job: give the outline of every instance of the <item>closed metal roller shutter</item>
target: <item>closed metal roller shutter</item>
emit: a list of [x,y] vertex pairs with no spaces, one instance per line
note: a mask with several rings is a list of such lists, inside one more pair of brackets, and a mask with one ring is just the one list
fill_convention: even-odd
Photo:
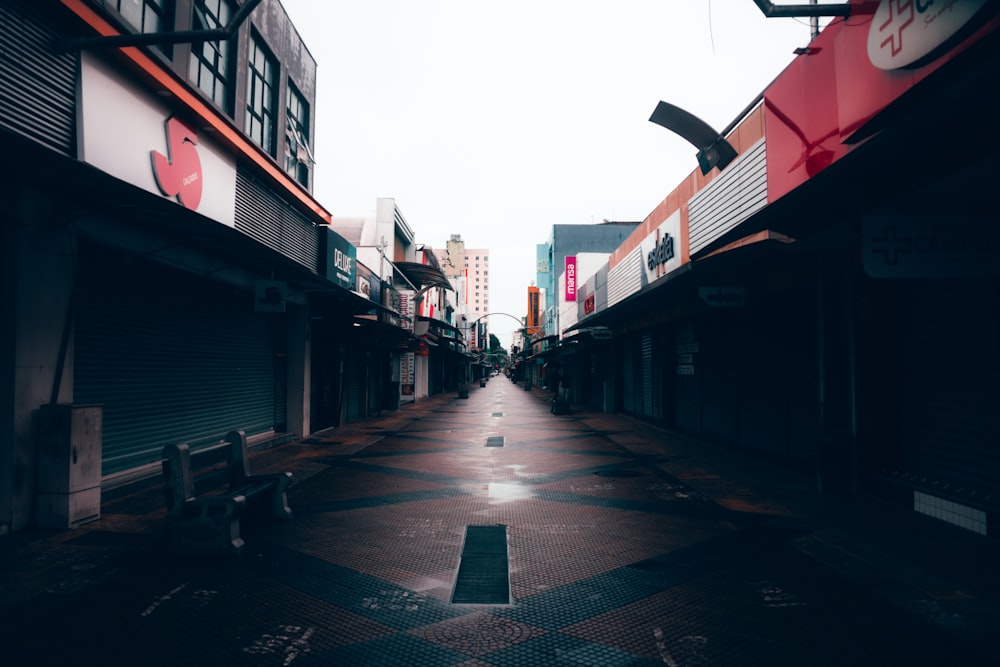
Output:
[[903,284],[899,291],[901,372],[900,385],[901,429],[905,470],[927,480],[995,494],[1000,487],[1000,452],[997,419],[1000,408],[1000,293],[997,283],[957,281],[943,282],[916,282]]
[[735,442],[737,438],[737,407],[738,363],[740,339],[743,334],[741,321],[728,312],[707,317],[703,325],[699,369],[701,373],[703,433],[727,442]]
[[653,338],[651,333],[643,333],[640,340],[641,350],[641,382],[642,404],[642,415],[646,417],[655,417],[654,402],[653,359]]
[[672,350],[672,361],[668,366],[674,374],[674,406],[676,425],[679,429],[696,432],[702,429],[701,406],[701,383],[700,342],[692,322],[677,323],[675,331],[675,344]]
[[163,445],[187,441],[194,448],[218,442],[228,430],[239,428],[251,435],[274,430],[278,420],[275,407],[284,404],[283,388],[276,386],[276,351],[284,346],[276,343],[275,331],[284,330],[272,316],[252,313],[250,294],[158,266],[140,265],[104,252],[81,252],[75,327],[74,401],[104,405],[103,475],[159,461]]
[[793,366],[808,363],[798,348],[803,346],[796,343],[786,303],[792,300],[772,296],[770,301],[755,304],[746,312],[747,323],[739,337],[731,343],[739,347],[737,399],[739,442],[752,448],[783,456],[788,454],[788,406],[790,394],[808,395],[812,399],[814,386],[792,382],[791,371]]
[[365,383],[363,355],[356,353],[347,355],[345,362],[346,377],[345,382],[345,422],[357,421],[362,415],[363,400]]
[[662,329],[652,336],[652,356],[653,412],[651,416],[658,421],[669,421],[667,405],[673,380],[674,366],[670,362],[670,355],[668,354],[670,339],[666,331]]
[[634,356],[632,347],[633,341],[631,337],[624,338],[621,349],[622,359],[622,406],[624,411],[629,414],[635,414],[636,410],[635,389]]

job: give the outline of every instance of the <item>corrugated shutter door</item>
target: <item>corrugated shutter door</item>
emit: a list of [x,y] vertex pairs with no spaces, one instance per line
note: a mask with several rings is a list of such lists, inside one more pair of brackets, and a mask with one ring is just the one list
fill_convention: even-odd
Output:
[[[74,400],[79,403],[96,403],[104,405],[103,474],[113,473],[160,460],[163,445],[186,441],[194,447],[218,442],[229,429],[240,428],[251,434],[271,431],[275,425],[275,404],[285,400],[276,394],[274,322],[250,310],[250,295],[160,267],[141,267],[117,262],[104,252],[80,273],[75,335]],[[81,253],[81,264],[90,264],[85,254]]]
[[635,398],[634,367],[634,358],[632,346],[632,338],[628,337],[623,340],[621,349],[622,359],[622,401],[623,409],[626,413],[635,414],[636,405]]
[[1000,403],[1000,348],[1000,300],[996,283],[949,281],[908,283],[899,289],[901,374],[900,384],[901,426],[905,469],[933,480],[958,483],[968,489],[993,490],[1000,488],[1000,448],[998,442],[997,414]]
[[674,405],[676,426],[681,429],[694,432],[700,431],[702,427],[701,408],[701,387],[700,342],[697,336],[692,322],[682,322],[677,324],[675,332],[675,344],[671,351],[673,360],[669,367],[673,373],[674,383]]
[[744,330],[737,314],[726,312],[712,314],[704,320],[702,335],[702,348],[705,354],[700,354],[698,369],[701,374],[702,402],[702,432],[716,439],[728,442],[735,442],[737,438],[736,407],[738,360],[737,344]]
[[654,414],[653,373],[653,342],[651,333],[644,333],[641,337],[641,371],[642,393],[642,415],[646,417],[652,417],[657,416]]
[[359,353],[347,355],[345,362],[346,370],[345,403],[345,422],[356,422],[361,416],[362,399],[364,386],[363,363],[363,356]]

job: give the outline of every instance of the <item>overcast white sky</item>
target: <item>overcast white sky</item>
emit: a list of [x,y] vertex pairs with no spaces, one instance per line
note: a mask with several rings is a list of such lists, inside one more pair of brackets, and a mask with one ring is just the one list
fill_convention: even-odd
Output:
[[[442,249],[451,234],[461,234],[468,247],[491,250],[491,311],[524,316],[527,288],[535,279],[535,246],[548,240],[553,224],[593,224],[603,220],[642,221],[697,164],[693,145],[648,120],[659,99],[680,106],[721,130],[794,59],[793,49],[810,41],[808,19],[767,19],[751,0],[421,0],[281,0],[318,66],[315,149],[315,197],[336,216],[373,216],[376,197],[393,197],[421,243]],[[508,348],[515,321],[501,316],[489,318],[490,328]],[[808,0],[781,0],[778,4],[804,3]]]

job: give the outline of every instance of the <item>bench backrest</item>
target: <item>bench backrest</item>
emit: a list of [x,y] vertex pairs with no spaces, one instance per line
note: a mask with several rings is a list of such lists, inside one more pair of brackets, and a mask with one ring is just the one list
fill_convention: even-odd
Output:
[[243,485],[251,478],[247,441],[244,430],[234,430],[226,434],[225,441],[229,446],[225,448],[208,447],[193,453],[187,443],[169,444],[164,447],[162,469],[165,486],[167,508],[175,508],[189,500],[228,483],[231,488]]
[[229,457],[229,467],[230,483],[234,485],[238,485],[250,477],[250,469],[246,433],[242,430],[234,430],[227,433],[225,439],[229,444],[230,448]]
[[169,510],[179,506],[194,497],[194,481],[191,469],[190,447],[185,443],[166,445],[163,450],[164,461],[163,459],[162,469],[165,482],[166,503]]

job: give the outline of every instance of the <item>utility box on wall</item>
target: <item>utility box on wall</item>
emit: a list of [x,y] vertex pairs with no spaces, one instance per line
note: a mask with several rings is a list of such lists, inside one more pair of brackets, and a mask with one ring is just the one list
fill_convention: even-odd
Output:
[[103,408],[98,405],[80,405],[53,404],[42,406],[39,413],[38,486],[36,519],[39,526],[67,528],[100,518],[101,497],[102,433]]

